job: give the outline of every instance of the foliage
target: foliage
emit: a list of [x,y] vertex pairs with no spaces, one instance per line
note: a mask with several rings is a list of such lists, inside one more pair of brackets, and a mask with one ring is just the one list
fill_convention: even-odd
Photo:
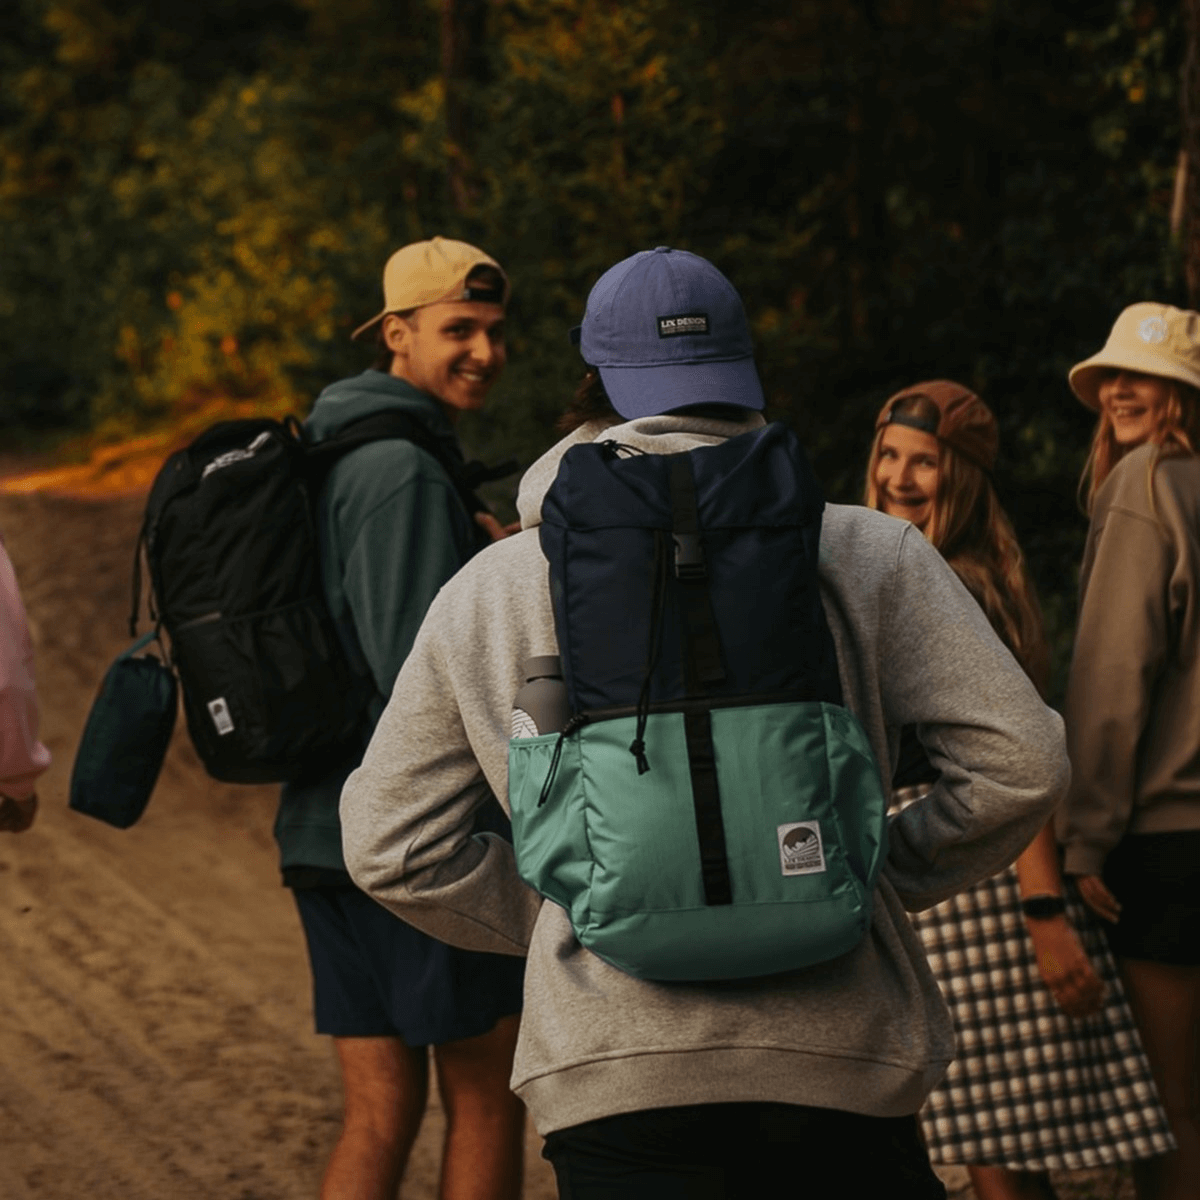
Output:
[[582,367],[566,340],[597,274],[626,253],[657,244],[681,245],[714,259],[738,285],[747,303],[772,412],[801,430],[833,499],[857,500],[875,410],[892,390],[922,378],[952,376],[975,386],[999,413],[1004,451],[996,479],[1036,571],[1058,647],[1070,637],[1071,577],[1083,527],[1073,496],[1091,422],[1063,384],[1067,366],[1097,347],[1118,310],[1138,298],[1184,299],[1168,221],[1177,148],[1180,23],[1176,8],[1140,0],[803,0],[634,0],[222,0],[183,8],[136,0],[15,0],[0,12],[0,360],[0,420],[12,433],[38,425],[126,434],[230,404],[302,411],[323,383],[365,365],[347,333],[376,309],[381,262],[396,244],[438,232],[477,241],[504,262],[513,279],[509,372],[489,410],[463,426],[476,451],[531,458],[551,440],[550,425]]

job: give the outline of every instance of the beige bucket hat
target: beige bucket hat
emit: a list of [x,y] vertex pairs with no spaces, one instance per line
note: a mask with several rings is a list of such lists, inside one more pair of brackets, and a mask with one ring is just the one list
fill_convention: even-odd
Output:
[[1103,350],[1074,366],[1069,373],[1070,386],[1080,400],[1095,411],[1099,409],[1098,388],[1104,372],[1115,368],[1162,376],[1200,388],[1200,314],[1161,303],[1141,302],[1128,307],[1118,316]]
[[[351,337],[356,338],[381,320],[387,313],[403,312],[430,304],[453,301],[474,300],[505,304],[510,291],[507,277],[494,259],[479,249],[463,242],[436,236],[431,239],[407,245],[393,253],[386,263],[383,276],[384,308],[375,316],[355,330]],[[499,271],[504,280],[503,288],[498,290],[468,286],[466,280],[473,270],[481,266],[489,266]]]

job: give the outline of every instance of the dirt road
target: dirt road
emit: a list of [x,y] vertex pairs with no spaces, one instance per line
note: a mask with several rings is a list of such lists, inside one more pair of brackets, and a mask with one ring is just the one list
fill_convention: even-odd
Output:
[[[33,627],[45,739],[56,759],[43,784],[40,818],[28,834],[0,839],[0,1197],[4,1200],[216,1200],[287,1200],[315,1196],[324,1161],[337,1133],[339,1079],[328,1041],[312,1034],[308,974],[300,928],[288,893],[280,886],[271,832],[274,789],[224,786],[206,779],[180,727],[158,788],[140,824],[121,832],[66,810],[67,781],[78,735],[100,676],[125,643],[132,543],[143,503],[137,499],[86,501],[36,496],[0,498],[0,524],[17,571]],[[408,1200],[434,1197],[442,1116],[431,1110],[401,1194]],[[549,1200],[555,1188],[531,1130],[526,1200]]]
[[[156,793],[140,824],[121,832],[66,810],[67,784],[77,739],[102,672],[125,645],[132,549],[142,499],[78,500],[35,494],[0,497],[0,523],[23,590],[34,633],[45,739],[56,759],[42,786],[42,810],[32,831],[0,840],[0,1200],[298,1200],[316,1196],[321,1170],[336,1135],[340,1097],[329,1041],[312,1034],[308,976],[301,931],[288,893],[279,884],[271,827],[274,789],[222,786],[205,777],[180,726]],[[434,1200],[442,1122],[434,1101],[401,1192],[403,1200]],[[1058,1180],[1063,1200],[1132,1197],[1129,1180],[1111,1171]],[[549,1200],[556,1193],[536,1135],[529,1130],[525,1200]],[[970,1195],[960,1169],[945,1172],[954,1196]]]

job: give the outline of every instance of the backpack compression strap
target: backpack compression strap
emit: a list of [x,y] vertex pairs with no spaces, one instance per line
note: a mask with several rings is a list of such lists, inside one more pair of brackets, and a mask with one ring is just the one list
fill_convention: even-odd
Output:
[[[708,584],[708,574],[700,531],[696,487],[688,454],[670,456],[670,481],[675,568],[685,642],[688,697],[703,697],[707,686],[720,684],[726,678]],[[706,904],[715,905],[732,904],[732,894],[711,727],[711,712],[707,706],[697,711],[691,707],[683,714]]]

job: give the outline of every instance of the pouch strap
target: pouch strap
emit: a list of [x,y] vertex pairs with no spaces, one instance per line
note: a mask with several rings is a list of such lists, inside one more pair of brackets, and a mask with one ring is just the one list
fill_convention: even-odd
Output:
[[158,637],[158,628],[153,628],[139,637],[124,651],[118,657],[121,659],[131,658],[144,649],[153,641]]
[[142,589],[142,551],[146,536],[145,524],[144,522],[135,545],[132,569],[132,598],[129,622],[129,634],[132,638],[137,636],[137,626],[140,613]]

